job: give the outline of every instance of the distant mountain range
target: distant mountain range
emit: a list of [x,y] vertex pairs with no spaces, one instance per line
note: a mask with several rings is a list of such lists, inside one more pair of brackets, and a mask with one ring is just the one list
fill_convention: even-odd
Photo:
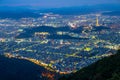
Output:
[[[100,4],[102,5],[84,6],[71,7],[55,8],[32,8],[24,6],[15,7],[1,6],[0,7],[0,18],[14,18],[29,17],[38,17],[42,15],[38,14],[39,13],[47,13],[51,12],[56,14],[67,15],[78,15],[85,14],[94,13],[98,13],[102,11],[112,11],[110,12],[115,11],[120,11],[120,4]],[[115,15],[117,14],[112,13]],[[117,15],[119,14],[120,15],[118,12]]]
[[112,12],[107,12],[101,13],[104,15],[116,16],[120,16],[120,11],[110,11]]
[[56,8],[48,9],[40,10],[40,12],[52,12],[57,14],[66,15],[76,15],[85,14],[94,13],[98,13],[104,11],[120,11],[120,4],[102,4],[100,5],[96,5],[90,6],[92,5],[84,6],[70,7],[60,8]]
[[113,55],[109,57],[103,58],[103,59],[96,62],[91,65],[88,65],[90,66],[84,68],[80,70],[75,73],[74,73],[64,76],[58,80],[120,80],[120,50],[118,50],[117,54]]

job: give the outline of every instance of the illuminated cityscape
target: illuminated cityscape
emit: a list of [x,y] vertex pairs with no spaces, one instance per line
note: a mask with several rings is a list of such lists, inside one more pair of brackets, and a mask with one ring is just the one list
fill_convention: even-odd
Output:
[[75,15],[63,15],[51,13],[38,13],[44,15],[37,18],[32,18],[32,17],[16,19],[8,18],[3,18],[5,19],[0,18],[0,53],[7,56],[12,57],[24,59],[26,59],[40,65],[44,66],[48,69],[51,69],[62,74],[62,73],[66,74],[68,73],[75,72],[80,69],[91,64],[104,57],[112,55],[116,53],[116,51],[120,45],[120,26],[119,22],[120,20],[120,16],[111,16],[105,15],[99,14],[101,15],[95,14]]
[[120,80],[120,22],[120,0],[0,0],[0,80]]

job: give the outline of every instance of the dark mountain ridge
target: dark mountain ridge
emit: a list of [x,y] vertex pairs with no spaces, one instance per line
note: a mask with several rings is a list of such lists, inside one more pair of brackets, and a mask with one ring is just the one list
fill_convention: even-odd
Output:
[[95,63],[94,63],[91,65],[80,70],[75,73],[73,73],[69,75],[64,76],[58,80],[120,80],[120,50],[118,50],[117,54],[113,55],[109,57],[103,58],[103,59],[98,61]]

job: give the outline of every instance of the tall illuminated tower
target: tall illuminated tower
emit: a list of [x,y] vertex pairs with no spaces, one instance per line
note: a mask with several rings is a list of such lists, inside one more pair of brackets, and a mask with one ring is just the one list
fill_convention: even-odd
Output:
[[96,26],[100,26],[99,23],[98,15],[95,16],[97,16],[96,19]]

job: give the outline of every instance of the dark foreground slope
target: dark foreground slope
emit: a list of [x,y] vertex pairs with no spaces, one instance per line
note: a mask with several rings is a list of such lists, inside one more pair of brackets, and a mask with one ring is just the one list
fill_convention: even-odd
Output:
[[98,62],[95,63],[85,68],[84,68],[81,70],[75,73],[65,76],[64,76],[60,79],[58,80],[120,80],[120,49],[117,54],[111,56],[98,61]]
[[10,59],[3,56],[0,56],[0,80],[53,80],[51,79],[50,79],[40,76],[44,73],[51,73],[44,68],[34,64],[35,63],[30,62],[26,60],[22,60],[13,58]]

